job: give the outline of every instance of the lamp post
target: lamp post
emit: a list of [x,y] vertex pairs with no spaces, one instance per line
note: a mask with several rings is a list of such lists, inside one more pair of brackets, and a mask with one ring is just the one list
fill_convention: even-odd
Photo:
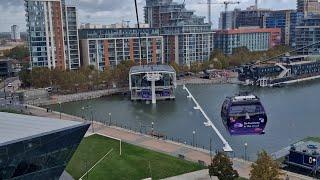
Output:
[[247,160],[247,149],[248,143],[245,143],[244,146],[244,151],[245,155],[244,153],[244,159]]
[[316,177],[317,169],[317,165],[316,158],[314,158],[312,159],[314,167],[314,173],[313,171],[314,175],[313,173],[314,177]]
[[84,114],[86,113],[84,111],[85,109],[84,105],[81,109],[82,111],[82,117],[85,121],[86,120]]
[[192,143],[195,148],[195,135],[196,131],[195,130],[192,132],[193,136],[193,143]]
[[[28,100],[28,95],[24,95],[25,99],[24,97],[24,102],[26,105],[27,98]],[[28,104],[29,104],[29,103],[28,102]]]
[[92,107],[90,107],[91,117],[91,123],[92,129],[92,133],[94,133],[94,124],[93,111]]
[[152,137],[154,134],[154,122],[151,123],[152,125],[151,129],[152,127]]
[[111,118],[112,114],[110,113],[108,113],[109,117],[109,126],[111,126]]
[[212,138],[210,136],[210,145],[209,143],[210,151],[210,157],[212,163]]
[[60,119],[62,119],[61,108],[61,102],[59,102],[59,107],[60,111],[59,109],[60,113]]

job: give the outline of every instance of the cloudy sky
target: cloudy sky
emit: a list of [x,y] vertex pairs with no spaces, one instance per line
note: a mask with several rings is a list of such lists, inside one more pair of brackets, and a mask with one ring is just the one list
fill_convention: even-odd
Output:
[[[69,1],[76,2],[78,7],[79,23],[85,23],[89,22],[94,23],[107,24],[120,22],[123,20],[130,20],[133,24],[135,21],[135,17],[134,0],[67,0]],[[10,26],[13,24],[18,24],[23,32],[25,29],[25,11],[23,6],[24,0],[0,0],[0,32],[6,32],[10,31]],[[259,6],[263,8],[280,9],[286,9],[290,8],[292,9],[296,7],[296,0],[259,0]],[[195,11],[197,15],[206,16],[207,14],[207,9],[206,5],[199,4],[199,2],[206,2],[206,0],[185,0],[186,4],[187,8]],[[225,9],[223,5],[214,5],[212,8],[213,15],[212,16],[214,26],[217,27],[219,12]],[[240,0],[241,4],[236,6],[230,6],[228,10],[235,8],[245,8],[249,6],[254,4],[254,0]],[[140,21],[143,21],[143,7],[145,4],[145,0],[138,0],[139,11]],[[225,0],[211,0],[214,2],[222,2]],[[184,0],[173,0],[182,3]]]

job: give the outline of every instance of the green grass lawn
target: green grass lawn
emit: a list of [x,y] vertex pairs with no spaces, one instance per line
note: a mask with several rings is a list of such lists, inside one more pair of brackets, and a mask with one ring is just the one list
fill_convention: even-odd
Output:
[[[77,180],[111,149],[114,150],[89,173],[89,179],[141,179],[151,177],[157,179],[174,176],[199,170],[205,168],[195,163],[183,160],[161,153],[149,150],[126,143],[122,143],[122,156],[119,155],[119,141],[97,135],[94,135],[83,139],[76,152],[68,165],[66,170]],[[88,179],[86,177],[82,179]]]
[[320,137],[308,137],[306,138],[301,141],[307,142],[308,141],[312,141],[320,143]]

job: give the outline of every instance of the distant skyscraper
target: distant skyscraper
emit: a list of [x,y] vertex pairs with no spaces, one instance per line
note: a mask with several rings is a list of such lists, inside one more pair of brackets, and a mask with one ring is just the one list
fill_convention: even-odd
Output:
[[69,69],[74,70],[80,68],[79,48],[77,26],[77,16],[76,7],[66,5],[65,0],[25,0],[25,5],[27,21],[27,25],[28,39],[31,58],[31,67],[47,67],[51,69],[57,68],[64,70]]
[[145,23],[150,24],[150,28],[160,28],[160,33],[163,37],[164,41],[164,58],[166,62],[175,62],[181,65],[189,65],[194,62],[200,62],[207,61],[213,49],[213,33],[210,24],[204,22],[205,17],[197,16],[194,13],[194,11],[186,9],[185,4],[181,4],[177,3],[172,0],[146,0],[145,13]]
[[306,17],[310,15],[319,14],[320,14],[320,5],[319,0],[297,0],[297,11],[303,13],[305,18]]
[[235,17],[236,19],[236,14],[234,14],[238,11],[234,10],[236,11],[232,11],[222,12],[220,13],[219,24],[219,29],[225,29],[223,30],[230,29],[234,29],[235,27],[236,21]]
[[12,26],[11,27],[11,40],[15,41],[19,41],[20,39],[20,35],[19,26],[18,25],[14,25]]

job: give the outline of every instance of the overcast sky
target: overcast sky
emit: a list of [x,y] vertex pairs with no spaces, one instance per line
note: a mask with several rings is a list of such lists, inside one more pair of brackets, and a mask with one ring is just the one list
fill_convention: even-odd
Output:
[[[79,23],[88,23],[86,22],[94,23],[107,24],[120,22],[123,20],[129,20],[133,23],[135,23],[135,17],[134,0],[68,0],[71,1],[77,2],[79,19]],[[19,25],[21,30],[25,31],[26,27],[25,18],[25,11],[23,6],[24,2],[23,0],[0,0],[0,32],[9,32],[11,25],[15,24]],[[296,0],[259,0],[259,5],[261,8],[278,9],[294,9],[296,6]],[[185,0],[187,8],[191,10],[195,10],[197,15],[206,16],[207,14],[207,9],[206,5],[198,4],[200,2],[205,2],[208,0]],[[218,18],[220,11],[224,10],[224,5],[213,5],[212,10],[212,16],[213,24],[216,28],[218,24]],[[244,9],[249,6],[254,4],[254,0],[240,0],[241,4],[236,6],[232,5],[229,8],[229,10],[235,8],[235,7]],[[139,11],[140,21],[143,22],[143,8],[145,4],[145,0],[138,0]],[[222,2],[225,0],[212,0],[212,2]],[[174,1],[182,3],[184,0],[174,0]]]

